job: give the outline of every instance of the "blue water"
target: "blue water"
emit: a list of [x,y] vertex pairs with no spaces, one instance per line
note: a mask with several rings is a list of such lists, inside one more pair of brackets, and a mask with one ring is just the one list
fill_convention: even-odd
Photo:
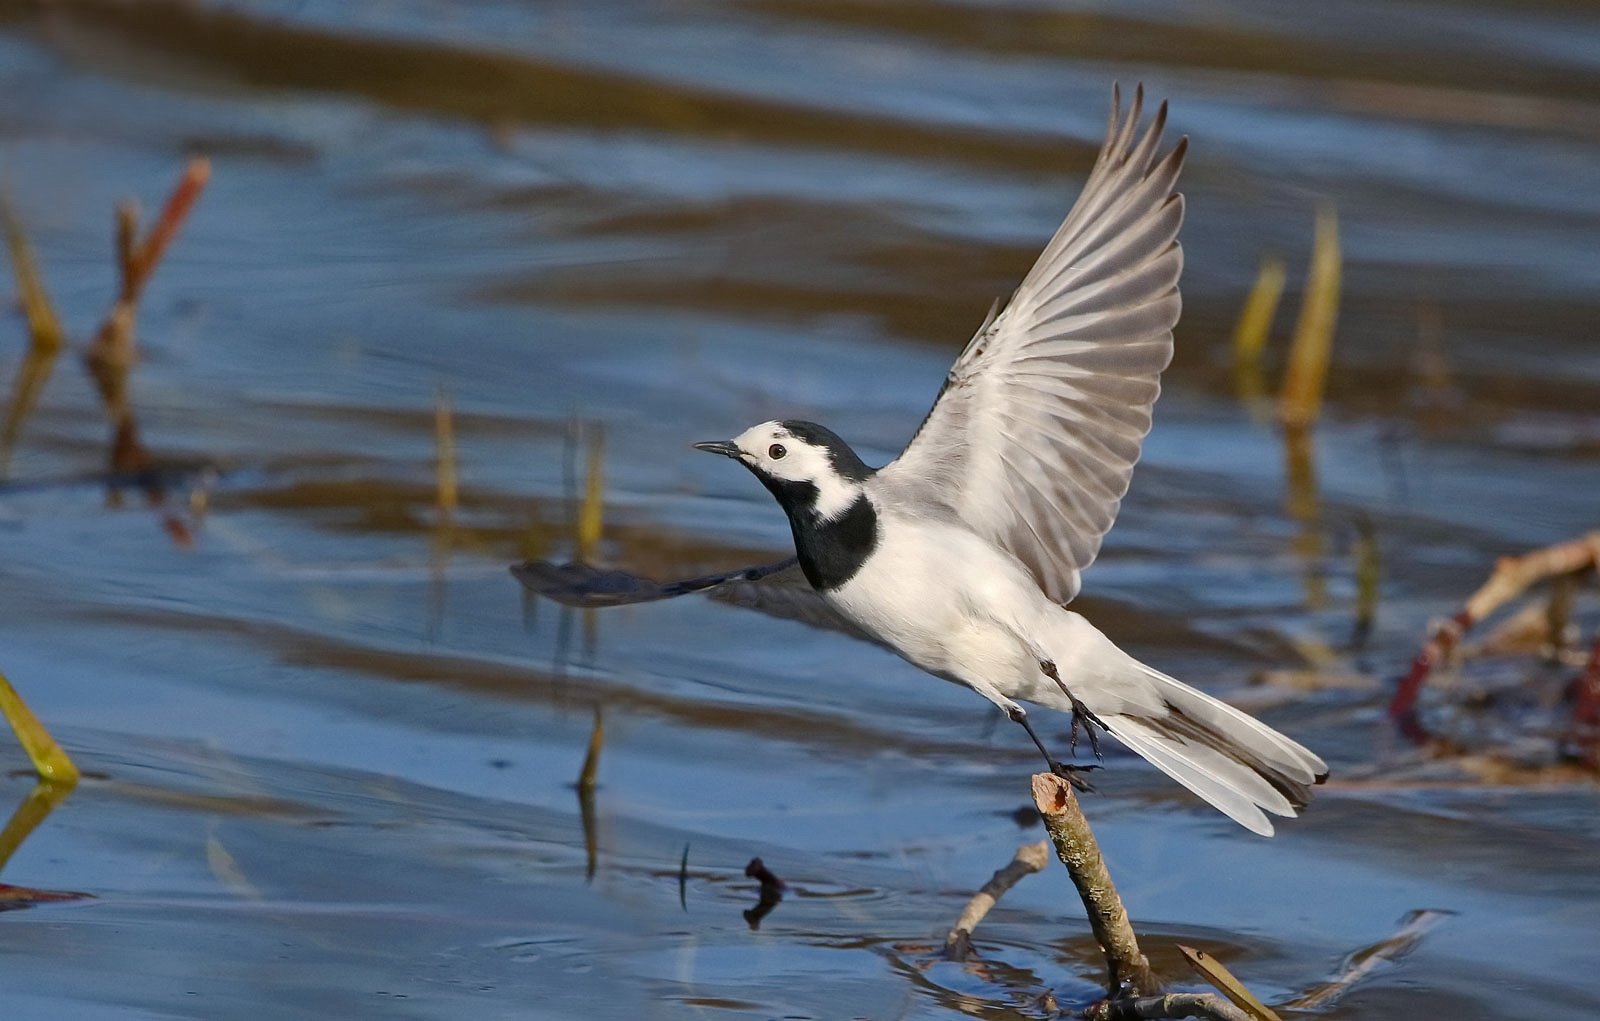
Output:
[[[1600,34],[1590,12],[1558,5],[1142,5],[1113,13],[1020,4],[112,4],[0,5],[0,174],[70,335],[86,340],[112,298],[111,209],[133,195],[151,216],[190,154],[210,155],[213,179],[143,298],[132,399],[158,462],[206,465],[152,510],[137,491],[107,503],[105,417],[76,357],[63,357],[17,447],[0,498],[0,668],[90,776],[4,863],[5,883],[94,895],[0,916],[8,1018],[1044,1017],[1040,993],[1081,1009],[1103,977],[1079,904],[1058,867],[1018,885],[977,932],[985,968],[938,963],[931,953],[971,892],[1038,831],[1013,823],[1037,756],[981,700],[849,639],[697,598],[583,615],[525,603],[505,564],[571,554],[572,419],[603,429],[607,562],[661,578],[781,557],[789,529],[759,487],[687,446],[774,416],[825,420],[878,462],[898,451],[992,299],[1012,288],[1070,203],[1100,136],[1111,81],[1172,100],[1172,135],[1188,134],[1185,317],[1143,466],[1085,591],[1083,611],[1149,662],[1250,706],[1330,759],[1335,781],[1271,842],[1249,835],[1128,755],[1114,754],[1088,810],[1148,952],[1175,985],[1195,987],[1173,944],[1205,947],[1270,1002],[1307,990],[1417,907],[1454,911],[1406,960],[1380,969],[1328,1013],[1332,1018],[1589,1018],[1599,1013],[1593,780],[1522,788],[1421,762],[1382,719],[1382,706],[1434,614],[1453,612],[1496,559],[1593,529],[1600,476],[1600,349],[1594,344]],[[1337,208],[1345,258],[1341,330],[1316,452],[1321,518],[1310,530],[1287,511],[1281,438],[1233,392],[1228,334],[1263,255],[1286,258],[1290,283],[1267,362],[1271,382],[1293,319],[1318,202]],[[1371,519],[1384,552],[1384,592],[1371,647],[1351,653],[1356,519]],[[434,508],[434,401],[452,399],[463,502],[451,531]],[[576,780],[598,705],[605,721],[590,870]],[[1323,648],[1351,686],[1304,693],[1249,681],[1306,666]],[[746,925],[756,855],[792,886],[758,932]],[[21,749],[0,741],[1,796],[20,803],[32,786]],[[9,379],[27,343],[19,313],[0,328],[0,371]],[[1432,320],[1445,391],[1417,369]],[[186,522],[193,547],[175,545],[161,514]],[[1576,619],[1593,636],[1592,586]]]

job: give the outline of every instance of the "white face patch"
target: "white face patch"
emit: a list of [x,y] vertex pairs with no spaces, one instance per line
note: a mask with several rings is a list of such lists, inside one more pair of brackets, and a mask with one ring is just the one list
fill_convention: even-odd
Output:
[[861,485],[843,477],[834,468],[829,451],[793,435],[774,420],[750,428],[733,440],[741,452],[739,460],[764,474],[780,480],[813,484],[819,493],[814,510],[825,520],[833,520],[848,510],[861,493]]

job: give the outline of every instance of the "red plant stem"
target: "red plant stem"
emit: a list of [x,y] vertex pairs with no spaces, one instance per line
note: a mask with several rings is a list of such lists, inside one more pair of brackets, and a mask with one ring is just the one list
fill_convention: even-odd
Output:
[[1389,717],[1397,719],[1412,715],[1418,693],[1436,665],[1446,659],[1459,641],[1475,623],[1469,610],[1463,609],[1448,621],[1441,624],[1416,656],[1409,671],[1400,681],[1388,709]]
[[1575,724],[1581,728],[1592,728],[1600,726],[1600,634],[1597,634],[1594,645],[1583,672],[1577,680],[1576,693],[1573,715]]
[[211,163],[203,157],[190,160],[180,181],[168,199],[158,219],[143,243],[138,245],[126,268],[121,299],[130,303],[136,301],[143,287],[150,277],[168,245],[176,235],[209,179]]
[[1540,580],[1600,567],[1600,530],[1520,556],[1500,558],[1488,580],[1467,599],[1462,609],[1450,619],[1437,626],[1398,685],[1387,712],[1407,737],[1418,742],[1429,737],[1416,718],[1415,705],[1420,690],[1436,666],[1448,657],[1462,637],[1477,623]]

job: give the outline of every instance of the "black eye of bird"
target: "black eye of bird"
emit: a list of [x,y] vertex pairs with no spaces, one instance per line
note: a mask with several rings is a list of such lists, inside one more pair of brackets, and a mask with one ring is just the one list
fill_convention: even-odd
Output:
[[769,457],[775,460],[784,458],[788,452],[782,444],[775,444],[770,445],[768,452]]

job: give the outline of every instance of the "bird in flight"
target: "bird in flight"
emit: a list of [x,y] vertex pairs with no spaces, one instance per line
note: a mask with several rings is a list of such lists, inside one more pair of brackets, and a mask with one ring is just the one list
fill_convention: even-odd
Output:
[[[1071,713],[1074,750],[1081,725],[1098,758],[1100,732],[1108,733],[1247,829],[1267,836],[1274,830],[1266,813],[1293,817],[1328,773],[1319,756],[1252,717],[1132,658],[1079,614],[1063,608],[1080,590],[1080,572],[1092,563],[1127,491],[1173,346],[1172,329],[1179,317],[1183,197],[1174,191],[1188,139],[1159,156],[1166,105],[1139,134],[1142,88],[1125,114],[1115,92],[1107,135],[1080,198],[1003,310],[991,314],[955,362],[931,411],[901,456],[883,468],[869,468],[837,434],[816,423],[792,420],[759,423],[731,440],[697,443],[696,448],[740,461],[772,493],[790,521],[797,557],[775,564],[657,586],[618,572],[532,562],[511,569],[527,587],[574,605],[615,605],[705,590],[743,591],[788,617],[830,616],[846,630],[882,644],[931,675],[972,688],[1023,727],[1053,770],[1079,781],[1078,769],[1053,758],[1031,725],[1023,702]],[[792,586],[770,585],[795,572],[795,563],[822,606],[805,607]]]

